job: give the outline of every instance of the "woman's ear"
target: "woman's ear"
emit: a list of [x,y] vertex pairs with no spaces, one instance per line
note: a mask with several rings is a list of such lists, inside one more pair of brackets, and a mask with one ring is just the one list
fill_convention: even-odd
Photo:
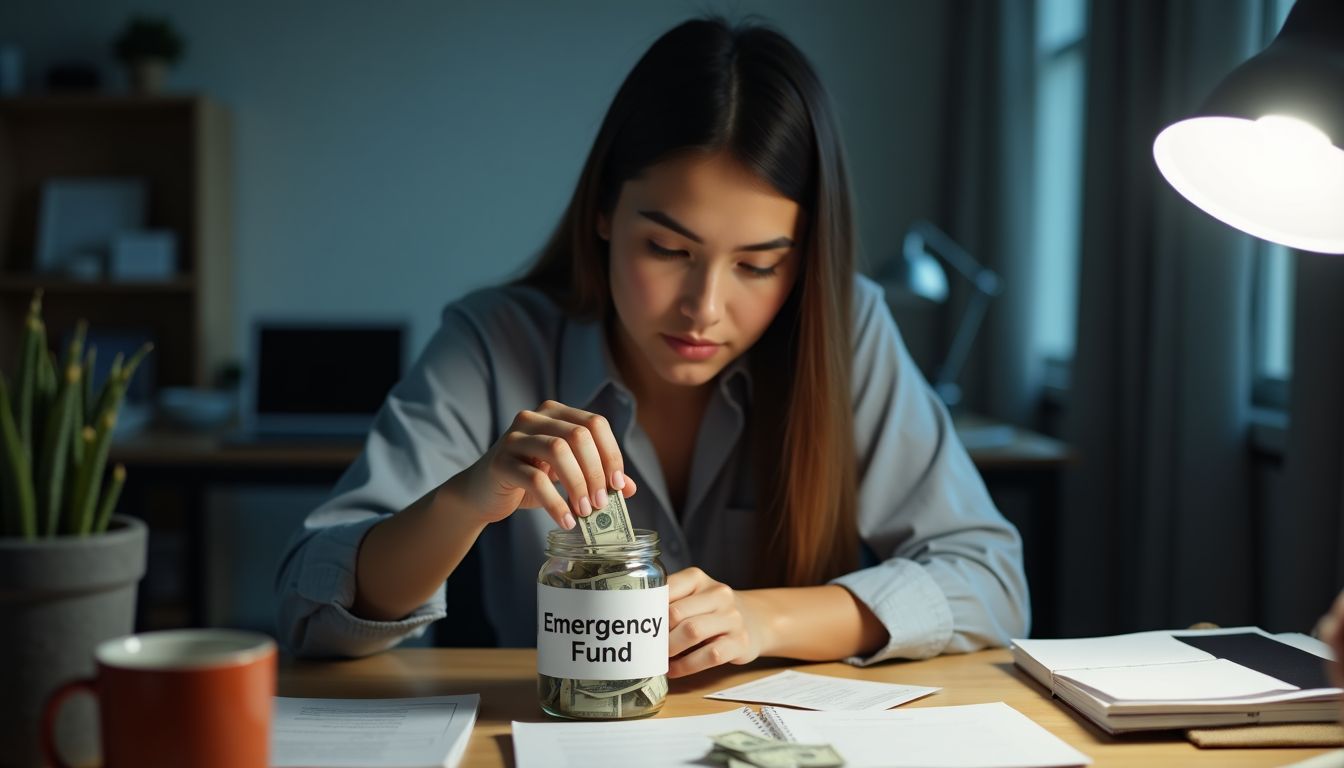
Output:
[[601,239],[609,242],[611,237],[611,223],[609,215],[600,211],[597,215],[596,232]]

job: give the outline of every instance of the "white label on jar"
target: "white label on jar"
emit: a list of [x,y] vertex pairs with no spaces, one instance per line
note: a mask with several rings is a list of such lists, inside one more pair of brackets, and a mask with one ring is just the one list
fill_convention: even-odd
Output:
[[629,590],[588,590],[561,588],[537,584],[537,624],[538,672],[551,677],[593,680],[635,679],[665,674],[668,669],[668,591],[666,586]]

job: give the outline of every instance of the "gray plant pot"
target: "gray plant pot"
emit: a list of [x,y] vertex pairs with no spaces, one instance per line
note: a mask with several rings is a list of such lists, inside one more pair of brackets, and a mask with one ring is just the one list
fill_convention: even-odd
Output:
[[[0,538],[0,661],[0,765],[4,768],[34,768],[43,764],[38,741],[42,708],[50,692],[68,680],[91,676],[95,668],[92,651],[99,642],[133,632],[137,584],[145,572],[148,528],[136,518],[114,515],[106,533],[86,537],[62,536],[51,539]],[[87,696],[76,696],[65,705],[57,724],[57,741],[65,758],[80,765],[96,762],[98,747],[96,708]]]

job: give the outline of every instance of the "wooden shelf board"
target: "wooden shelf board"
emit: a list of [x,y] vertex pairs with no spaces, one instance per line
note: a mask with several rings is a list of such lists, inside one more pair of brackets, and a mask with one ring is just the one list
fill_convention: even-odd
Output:
[[181,93],[146,96],[123,93],[94,93],[35,94],[0,98],[0,112],[32,112],[36,111],[97,109],[118,110],[171,109],[189,107],[199,102],[202,97],[193,93]]
[[46,294],[70,293],[103,294],[186,293],[195,289],[195,279],[189,275],[162,281],[81,281],[64,278],[27,275],[0,275],[0,294],[31,293],[40,287]]

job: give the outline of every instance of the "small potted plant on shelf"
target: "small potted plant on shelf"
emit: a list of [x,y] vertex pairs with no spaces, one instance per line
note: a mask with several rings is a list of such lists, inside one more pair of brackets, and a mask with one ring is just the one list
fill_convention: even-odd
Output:
[[[111,436],[127,386],[151,345],[146,344],[127,362],[118,354],[102,387],[96,392],[90,380],[97,350],[84,348],[86,325],[82,320],[60,359],[48,349],[39,291],[32,300],[22,332],[18,366],[11,378],[0,370],[0,612],[5,626],[0,635],[0,691],[0,742],[14,765],[40,765],[42,758],[38,750],[39,719],[46,696],[64,681],[93,674],[93,647],[103,640],[130,633],[134,629],[136,587],[145,570],[147,527],[135,518],[113,514],[126,476],[122,465],[105,472]],[[72,708],[59,739],[67,756],[74,761],[96,757],[96,724],[91,711]]]
[[169,67],[180,59],[185,49],[185,42],[166,18],[142,16],[132,18],[114,43],[115,53],[127,68],[133,91],[144,94],[158,93],[162,90]]

